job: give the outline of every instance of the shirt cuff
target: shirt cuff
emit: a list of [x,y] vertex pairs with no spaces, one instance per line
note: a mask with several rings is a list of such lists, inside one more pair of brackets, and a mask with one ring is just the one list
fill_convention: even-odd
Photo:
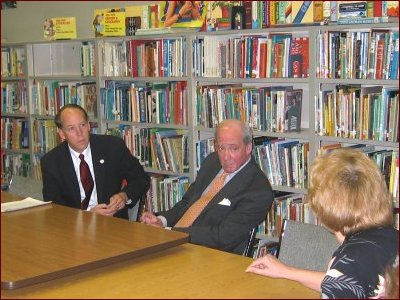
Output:
[[160,215],[156,217],[162,222],[162,226],[165,227],[167,227],[167,222],[166,218]]

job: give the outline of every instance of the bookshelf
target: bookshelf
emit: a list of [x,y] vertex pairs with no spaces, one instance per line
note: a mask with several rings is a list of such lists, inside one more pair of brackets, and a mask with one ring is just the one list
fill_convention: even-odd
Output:
[[[2,56],[13,49],[21,49],[24,59],[21,65],[24,72],[16,76],[3,75],[5,68],[2,63],[2,92],[17,86],[19,101],[27,107],[19,111],[2,111],[2,135],[4,134],[3,123],[22,120],[28,123],[28,148],[16,149],[2,144],[4,155],[19,154],[30,158],[24,167],[30,171],[24,173],[40,177],[34,170],[38,170],[38,157],[58,143],[54,130],[49,124],[58,108],[72,99],[59,96],[76,93],[77,101],[87,108],[86,98],[96,102],[90,117],[95,132],[119,135],[152,176],[152,186],[149,196],[162,199],[157,203],[149,201],[147,205],[162,209],[176,202],[195,176],[203,157],[213,149],[212,140],[216,124],[228,117],[237,117],[252,125],[255,138],[255,155],[272,182],[274,190],[280,193],[291,193],[292,197],[283,194],[286,205],[276,203],[274,210],[286,214],[293,210],[303,218],[310,213],[299,203],[306,193],[308,167],[320,150],[335,144],[344,146],[361,145],[374,150],[383,167],[390,162],[390,173],[397,172],[393,163],[398,162],[398,134],[393,133],[390,139],[385,137],[361,136],[356,129],[348,127],[330,132],[323,127],[340,125],[323,122],[325,97],[329,94],[338,96],[340,86],[360,90],[355,94],[368,96],[367,89],[379,89],[378,94],[390,94],[390,104],[398,107],[398,74],[392,78],[389,72],[383,72],[376,77],[376,72],[366,65],[365,74],[352,69],[357,63],[343,65],[338,76],[331,61],[345,62],[346,57],[335,58],[323,46],[329,42],[322,39],[331,33],[348,42],[360,36],[366,37],[375,32],[389,45],[397,39],[390,32],[397,32],[398,46],[398,22],[392,23],[309,26],[286,26],[261,29],[203,32],[183,31],[122,37],[116,37],[6,45],[2,45]],[[260,113],[260,94],[278,91],[284,95],[287,90],[302,90],[300,131],[287,131],[269,123]],[[241,70],[236,61],[238,50],[255,43],[267,45],[278,51],[287,51],[279,59],[270,57],[270,72],[260,72],[260,65],[254,62],[253,52],[240,54],[241,60],[252,68]],[[269,170],[263,159],[268,148],[272,155],[278,155],[280,150],[296,157],[291,163],[292,168]],[[296,40],[308,40],[308,55],[301,57],[289,45]],[[389,113],[379,109],[381,118],[387,116],[389,123],[398,126],[398,109],[393,108]],[[354,53],[354,57],[364,57],[357,47],[350,46],[341,53]],[[242,110],[226,110],[233,97]],[[388,174],[388,185],[396,189],[396,176]],[[277,236],[276,229],[266,224],[268,236]],[[371,56],[370,43],[362,40],[366,55]],[[379,63],[383,71],[391,65],[389,59]],[[302,60],[298,62],[289,59],[288,52]],[[40,129],[44,131],[45,142],[38,139]],[[398,204],[398,191],[392,190],[394,201]],[[301,62],[302,71],[289,66]],[[285,179],[273,177],[278,171]],[[219,59],[225,54],[224,65]],[[380,50],[383,56],[390,50]],[[302,67],[306,59],[309,67]],[[353,127],[357,125],[357,120],[352,120]],[[346,91],[341,94],[346,99]],[[173,191],[170,195],[165,190]]]
[[6,173],[10,173],[26,176],[30,175],[31,163],[31,159],[30,152],[31,150],[29,130],[30,126],[29,124],[30,118],[28,90],[28,81],[26,63],[26,48],[25,44],[15,44],[7,48],[2,45],[2,60],[1,77],[2,99],[1,121],[2,135],[2,177],[10,177]]

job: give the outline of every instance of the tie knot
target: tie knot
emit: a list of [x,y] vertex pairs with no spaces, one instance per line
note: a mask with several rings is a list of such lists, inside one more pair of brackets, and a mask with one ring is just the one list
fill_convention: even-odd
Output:
[[82,154],[80,154],[79,157],[81,160],[84,160],[84,155]]
[[228,173],[224,172],[220,175],[221,180],[225,180],[228,175]]

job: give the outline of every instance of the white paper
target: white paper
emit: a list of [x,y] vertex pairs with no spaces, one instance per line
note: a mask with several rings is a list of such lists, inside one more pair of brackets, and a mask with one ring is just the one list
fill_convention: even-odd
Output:
[[1,212],[7,212],[19,210],[43,205],[51,203],[53,201],[49,201],[47,202],[38,200],[33,198],[28,197],[24,199],[19,201],[15,201],[11,202],[1,203]]

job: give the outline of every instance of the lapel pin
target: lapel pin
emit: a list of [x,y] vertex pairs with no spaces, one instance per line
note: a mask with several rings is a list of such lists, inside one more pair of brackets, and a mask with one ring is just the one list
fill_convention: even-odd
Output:
[[103,164],[104,163],[104,159],[100,159],[99,163],[100,161],[100,164]]

